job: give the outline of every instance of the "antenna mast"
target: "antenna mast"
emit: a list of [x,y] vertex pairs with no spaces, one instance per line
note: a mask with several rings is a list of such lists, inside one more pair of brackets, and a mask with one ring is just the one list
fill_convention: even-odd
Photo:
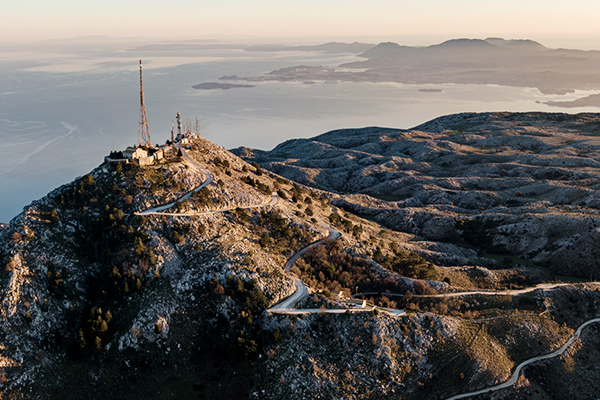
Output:
[[138,146],[148,146],[149,148],[153,148],[150,136],[145,106],[143,86],[142,73],[142,60],[140,60],[140,99],[141,103],[140,114],[140,118],[138,134]]

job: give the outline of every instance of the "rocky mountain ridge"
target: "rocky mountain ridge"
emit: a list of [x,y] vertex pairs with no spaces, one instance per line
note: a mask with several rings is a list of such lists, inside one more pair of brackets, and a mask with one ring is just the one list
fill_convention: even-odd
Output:
[[[577,237],[588,240],[583,231],[596,229],[592,204],[583,209],[579,202],[593,197],[594,167],[590,154],[594,154],[594,114],[564,120],[552,115],[469,114],[443,117],[410,131],[376,128],[328,133],[311,140],[284,143],[269,154],[242,148],[235,151],[245,160],[203,139],[194,140],[180,156],[152,166],[106,164],[30,205],[0,233],[0,285],[3,297],[0,309],[0,385],[6,398],[228,398],[349,398],[444,398],[504,381],[519,362],[559,348],[584,320],[599,316],[598,285],[581,283],[514,295],[430,296],[436,293],[506,290],[557,278],[536,264],[547,237],[536,232],[519,235],[496,220],[510,221],[524,231],[536,226],[560,228],[561,237],[548,236],[558,248]],[[308,244],[328,236],[327,225],[342,233],[341,237],[310,249],[291,269],[310,289],[297,308],[348,308],[339,297],[374,292],[366,297],[370,304],[408,311],[398,318],[378,311],[355,313],[269,314],[266,309],[295,291],[294,285],[283,269],[286,260]],[[551,361],[504,395],[514,398],[540,388],[561,373],[584,399],[594,386],[576,385],[578,375],[593,382],[592,360],[582,357],[582,350],[596,346],[595,336],[586,333],[564,361]],[[590,150],[585,154],[559,156],[573,165],[547,167],[552,175],[557,168],[567,176],[562,194],[575,204],[548,205],[549,200],[527,201],[515,192],[535,184],[535,164],[556,157],[556,148],[575,138],[568,151]],[[500,148],[523,176],[513,176],[514,186],[494,195],[491,189],[500,166],[489,163],[487,141],[499,140]],[[490,252],[497,245],[497,231],[509,239],[500,258]],[[576,197],[578,183],[568,172],[590,184]],[[542,248],[534,257],[522,250],[533,244]],[[532,151],[527,138],[534,138],[543,151]],[[587,261],[594,249],[576,248]],[[517,149],[518,137],[524,137],[527,150]],[[559,177],[537,183],[550,188]],[[157,214],[142,214],[158,206],[166,208]],[[551,393],[568,393],[564,387],[553,386]],[[565,139],[555,130],[570,127]],[[508,122],[517,133],[506,134]],[[389,179],[390,192],[380,192]],[[407,197],[392,201],[386,195]],[[356,193],[340,194],[356,187]]]
[[514,255],[531,260],[561,275],[574,275],[586,278],[599,275],[597,257],[593,247],[598,231],[599,184],[598,163],[600,140],[597,136],[599,119],[597,114],[488,113],[474,114],[467,113],[439,118],[409,130],[378,128],[333,131],[313,138],[287,141],[269,152],[238,149],[233,152],[292,180],[341,194],[332,203],[360,215],[367,215],[386,226],[418,235],[433,241],[466,242],[490,253]]

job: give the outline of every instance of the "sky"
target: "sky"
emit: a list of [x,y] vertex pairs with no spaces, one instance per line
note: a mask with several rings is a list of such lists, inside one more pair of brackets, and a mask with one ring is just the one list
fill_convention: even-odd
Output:
[[525,38],[554,40],[558,42],[572,38],[590,42],[589,47],[600,38],[600,24],[596,23],[600,11],[600,3],[596,0],[384,0],[173,0],[119,0],[86,1],[76,0],[0,0],[0,41],[32,41],[88,35],[108,35],[114,37],[148,37],[182,39],[200,38],[212,35],[243,36],[258,38],[354,38],[437,37],[444,38],[497,36],[507,38]]

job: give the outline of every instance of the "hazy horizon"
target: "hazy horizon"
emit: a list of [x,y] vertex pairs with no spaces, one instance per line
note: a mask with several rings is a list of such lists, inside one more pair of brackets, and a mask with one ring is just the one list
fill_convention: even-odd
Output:
[[[362,59],[351,53],[330,54],[315,52],[249,52],[241,50],[204,50],[183,55],[171,52],[122,51],[120,46],[96,48],[79,44],[49,49],[36,48],[5,52],[0,61],[0,135],[9,150],[0,164],[0,186],[7,188],[0,197],[0,221],[7,222],[19,213],[23,206],[98,166],[111,148],[121,149],[136,142],[139,112],[139,91],[138,58],[144,59],[144,82],[150,131],[154,142],[161,143],[168,138],[172,120],[178,110],[184,117],[201,118],[202,136],[227,148],[242,146],[269,149],[288,139],[312,137],[333,129],[369,126],[384,126],[403,129],[412,127],[444,114],[472,111],[554,111],[569,112],[598,111],[593,106],[567,110],[549,107],[542,101],[573,100],[596,92],[578,90],[568,95],[544,95],[536,89],[489,85],[433,84],[428,86],[390,82],[349,82],[305,84],[301,82],[257,82],[254,88],[223,90],[193,90],[192,85],[209,81],[215,82],[224,75],[258,76],[277,69],[297,65],[337,65]],[[438,93],[418,92],[424,86],[443,90]],[[145,41],[136,44],[154,43]]]
[[408,46],[429,46],[455,39],[484,39],[492,37],[498,37],[508,40],[532,40],[540,43],[549,48],[559,49],[600,50],[600,31],[597,36],[581,35],[532,35],[528,36],[494,35],[477,35],[465,36],[444,34],[434,35],[398,35],[384,36],[380,35],[362,36],[306,36],[302,37],[235,35],[210,34],[199,36],[192,36],[183,38],[160,36],[115,36],[108,33],[57,37],[41,39],[23,39],[7,40],[0,36],[0,46],[10,46],[12,50],[27,51],[29,46],[48,44],[66,43],[76,40],[82,43],[103,41],[122,42],[161,43],[190,43],[207,42],[249,45],[282,44],[291,45],[314,45],[331,42],[351,43],[356,42],[376,44],[386,42],[392,42]]
[[492,0],[484,2],[473,0],[426,0],[419,2],[396,2],[388,0],[354,1],[331,0],[326,2],[311,0],[278,2],[274,0],[258,0],[251,2],[228,0],[218,2],[179,0],[166,4],[157,0],[118,2],[111,0],[98,3],[75,3],[65,0],[50,2],[42,0],[32,0],[25,2],[13,2],[5,4],[0,19],[0,37],[4,41],[29,41],[92,35],[109,35],[113,37],[149,37],[179,40],[221,35],[228,37],[253,37],[262,39],[327,38],[402,38],[430,36],[438,38],[481,37],[529,38],[535,40],[553,38],[580,41],[589,38],[600,38],[600,29],[596,20],[600,7],[600,3],[584,0],[563,1],[559,0],[542,1]]

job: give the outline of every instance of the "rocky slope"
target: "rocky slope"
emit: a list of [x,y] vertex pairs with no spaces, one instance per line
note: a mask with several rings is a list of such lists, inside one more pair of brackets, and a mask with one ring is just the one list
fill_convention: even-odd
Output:
[[[3,299],[0,308],[0,382],[3,397],[11,398],[208,398],[212,399],[391,398],[421,399],[444,398],[505,380],[514,366],[529,357],[559,348],[579,323],[598,314],[599,302],[596,285],[580,285],[549,292],[539,291],[520,296],[480,296],[444,298],[413,297],[414,293],[456,292],[474,288],[499,289],[539,283],[552,275],[528,264],[516,268],[464,243],[482,235],[474,217],[494,214],[466,201],[468,192],[455,189],[455,205],[433,201],[447,191],[435,157],[375,152],[400,145],[403,140],[387,140],[399,131],[373,129],[343,138],[339,132],[324,135],[317,141],[286,143],[271,154],[239,150],[244,157],[252,156],[280,175],[262,169],[203,139],[194,140],[184,154],[157,165],[142,167],[102,164],[92,172],[34,202],[0,232],[0,285]],[[294,291],[293,282],[282,269],[286,260],[306,245],[327,236],[331,225],[343,235],[308,252],[292,269],[309,287],[309,296],[298,307],[347,308],[332,292],[387,292],[401,296],[370,296],[375,304],[409,310],[409,314],[397,318],[381,312],[295,315],[270,314],[264,310]],[[401,182],[386,194],[397,195],[408,168],[398,175],[396,166],[420,165],[407,183],[415,192],[415,204],[406,199],[390,203],[364,194],[342,196],[332,192],[344,187],[372,193],[388,174]],[[417,148],[443,146],[442,140],[459,143],[463,160],[485,151],[461,134],[449,135],[424,126],[403,144]],[[557,206],[528,204],[507,189],[498,199],[516,199],[521,224],[532,214],[572,221],[567,235],[576,235],[581,226],[573,221],[585,212],[573,207],[558,215]],[[198,166],[210,172],[212,183],[157,215],[136,215],[141,211],[177,200],[209,178]],[[313,175],[305,175],[298,152],[308,146],[324,150],[314,153]],[[404,159],[388,166],[388,172],[371,177],[380,160]],[[471,185],[470,167],[457,167],[465,186]],[[385,229],[371,218],[389,223],[394,216],[396,230]],[[334,177],[345,167],[346,184]],[[296,159],[281,159],[285,147]],[[297,174],[298,184],[281,176]],[[585,369],[587,380],[597,376]],[[431,126],[450,124],[441,119]]]
[[557,274],[587,278],[600,276],[598,257],[594,246],[600,227],[598,217],[600,177],[599,173],[600,139],[597,135],[600,118],[597,114],[483,113],[453,115],[439,118],[409,130],[381,128],[348,129],[330,132],[314,138],[288,141],[267,152],[241,148],[234,152],[290,179],[340,194],[334,204],[355,213],[368,216],[393,229],[418,235],[427,239],[478,247],[480,256],[484,252],[506,256],[518,256],[550,269]]

